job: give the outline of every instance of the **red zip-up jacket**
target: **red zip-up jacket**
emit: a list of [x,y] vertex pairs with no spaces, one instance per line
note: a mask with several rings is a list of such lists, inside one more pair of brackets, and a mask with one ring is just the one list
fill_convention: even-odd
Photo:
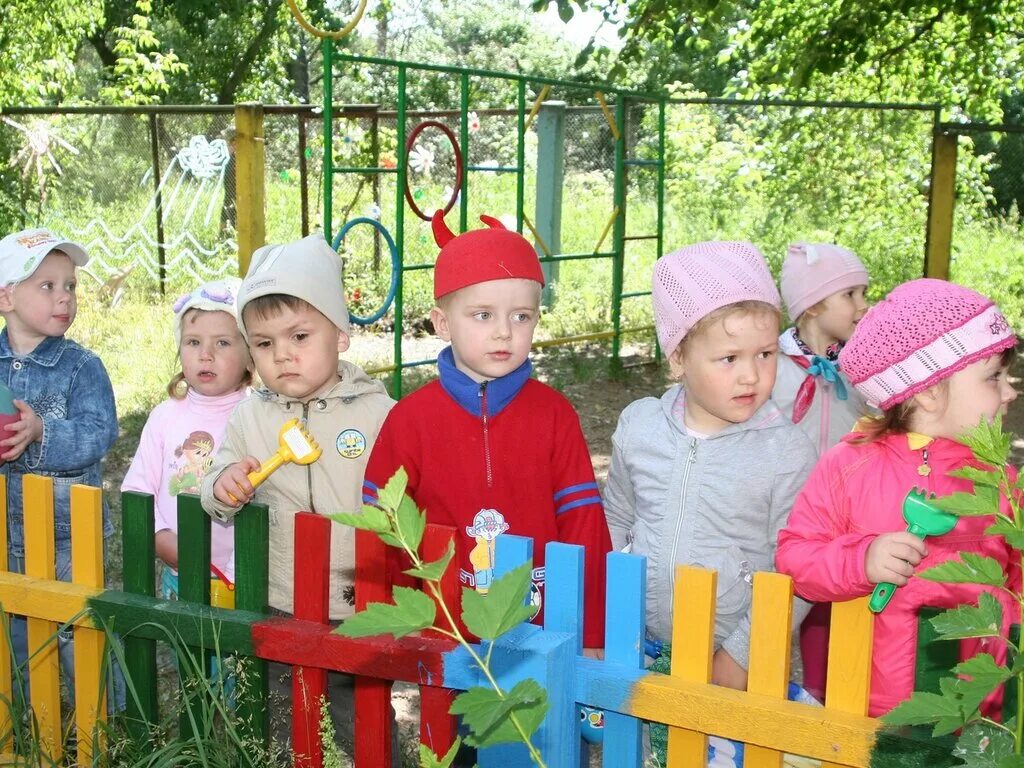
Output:
[[480,385],[456,368],[450,346],[438,356],[440,379],[403,398],[388,415],[377,438],[365,473],[364,503],[375,503],[378,491],[401,465],[409,475],[407,492],[426,513],[429,523],[453,526],[457,529],[455,561],[462,585],[486,592],[494,569],[494,536],[505,532],[534,539],[533,599],[542,607],[545,589],[544,546],[552,540],[584,546],[584,646],[603,647],[605,602],[605,558],[612,546],[587,446],[576,411],[562,394],[530,377],[530,361],[504,377]]

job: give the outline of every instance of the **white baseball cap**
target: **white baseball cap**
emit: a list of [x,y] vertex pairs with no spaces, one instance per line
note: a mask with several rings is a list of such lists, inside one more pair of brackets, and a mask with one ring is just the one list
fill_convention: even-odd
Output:
[[44,228],[36,228],[13,233],[0,240],[0,287],[19,282],[31,276],[46,256],[54,250],[59,250],[66,254],[76,266],[84,266],[89,260],[88,254],[81,245],[65,239]]

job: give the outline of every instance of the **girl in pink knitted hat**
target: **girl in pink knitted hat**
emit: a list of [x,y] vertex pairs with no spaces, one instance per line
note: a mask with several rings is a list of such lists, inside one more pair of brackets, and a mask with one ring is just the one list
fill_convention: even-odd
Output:
[[[657,334],[676,384],[660,397],[637,400],[622,412],[613,439],[613,453],[604,501],[614,547],[647,556],[647,632],[653,641],[669,642],[672,628],[672,598],[676,565],[698,565],[718,571],[713,682],[740,689],[746,688],[753,572],[774,570],[775,541],[816,458],[812,444],[769,398],[775,381],[780,313],[778,292],[762,254],[748,242],[707,242],[691,245],[661,258],[654,267],[652,296]],[[798,621],[807,612],[802,604],[793,611]]]
[[[870,594],[879,582],[895,585],[887,605],[875,617],[869,714],[881,715],[909,697],[914,689],[918,618],[921,608],[948,608],[977,601],[982,590],[991,593],[1003,606],[1003,636],[1019,618],[1016,602],[998,590],[971,584],[945,584],[915,578],[916,571],[971,552],[996,559],[1009,572],[1012,567],[1011,553],[1002,538],[985,534],[991,517],[961,517],[952,532],[925,541],[907,532],[902,509],[909,492],[916,489],[939,496],[971,491],[972,483],[949,473],[968,466],[979,466],[969,448],[957,439],[967,430],[1004,412],[1016,394],[1006,379],[1016,337],[992,301],[966,288],[941,280],[919,279],[900,286],[865,315],[838,358],[843,369],[868,403],[881,409],[881,416],[862,420],[857,429],[823,455],[797,499],[789,521],[779,537],[777,566],[793,577],[798,595],[812,601],[842,601]],[[1006,658],[1005,643],[991,640],[963,640],[962,659],[984,649],[1000,663]]]

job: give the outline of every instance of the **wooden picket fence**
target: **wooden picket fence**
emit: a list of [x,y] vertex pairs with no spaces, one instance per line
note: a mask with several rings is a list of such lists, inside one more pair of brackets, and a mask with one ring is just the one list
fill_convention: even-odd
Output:
[[[49,478],[25,477],[26,574],[0,573],[0,601],[6,614],[28,615],[32,707],[44,751],[57,761],[61,755],[59,665],[53,635],[58,626],[71,621],[75,627],[77,762],[85,766],[104,745],[95,742],[98,721],[106,716],[101,673],[107,629],[122,637],[127,674],[138,697],[129,697],[127,715],[144,737],[148,724],[158,723],[156,643],[175,633],[199,655],[217,649],[249,659],[236,702],[247,737],[267,743],[267,661],[293,666],[292,743],[298,768],[320,768],[323,759],[319,737],[320,696],[326,696],[328,671],[356,675],[355,765],[360,768],[392,766],[390,693],[395,680],[418,684],[421,698],[421,740],[440,753],[455,740],[455,720],[446,713],[454,692],[484,683],[468,655],[446,638],[434,636],[350,639],[334,634],[328,620],[328,572],[331,520],[303,512],[296,519],[295,617],[271,616],[267,609],[267,512],[260,504],[247,507],[236,517],[236,610],[209,607],[210,522],[194,497],[179,497],[179,539],[195,543],[179,550],[180,600],[168,602],[154,595],[153,500],[146,495],[123,493],[124,592],[103,590],[101,497],[98,489],[76,486],[72,492],[73,583],[54,582],[52,486]],[[617,552],[608,556],[606,658],[601,662],[581,656],[583,559],[579,547],[550,543],[545,550],[546,584],[544,628],[525,623],[494,644],[492,659],[498,681],[507,687],[530,676],[547,689],[551,708],[534,739],[550,768],[576,768],[580,765],[579,704],[605,710],[603,765],[618,768],[641,766],[642,719],[669,725],[669,767],[704,765],[709,733],[746,743],[746,768],[779,767],[785,753],[820,759],[824,765],[867,768],[879,722],[867,717],[872,621],[864,600],[834,605],[825,708],[786,701],[790,653],[791,584],[787,576],[756,573],[748,692],[710,686],[716,574],[699,569],[679,568],[675,588],[672,668],[668,676],[644,670],[645,560]],[[387,598],[391,588],[383,581],[385,548],[374,536],[357,532],[357,607]],[[479,750],[480,767],[531,765],[524,748],[514,744]],[[498,567],[508,571],[530,558],[532,541],[502,535],[498,541]],[[421,551],[428,561],[441,555],[454,531],[429,525]],[[10,651],[0,636],[0,700],[11,701]],[[0,706],[0,756],[10,751],[10,714]],[[451,568],[442,588],[451,606],[458,606],[459,586]],[[7,497],[0,477],[0,501]],[[191,728],[185,712],[181,729]]]

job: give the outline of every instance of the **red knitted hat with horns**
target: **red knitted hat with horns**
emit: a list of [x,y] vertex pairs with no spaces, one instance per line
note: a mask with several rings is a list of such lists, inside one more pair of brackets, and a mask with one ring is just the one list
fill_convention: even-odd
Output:
[[436,262],[434,274],[434,294],[435,300],[462,288],[479,283],[510,278],[533,280],[543,286],[545,281],[534,247],[519,233],[508,230],[495,218],[484,215],[479,218],[488,228],[469,231],[457,236],[448,228],[443,218],[443,211],[437,210],[431,219],[435,241],[441,249]]

